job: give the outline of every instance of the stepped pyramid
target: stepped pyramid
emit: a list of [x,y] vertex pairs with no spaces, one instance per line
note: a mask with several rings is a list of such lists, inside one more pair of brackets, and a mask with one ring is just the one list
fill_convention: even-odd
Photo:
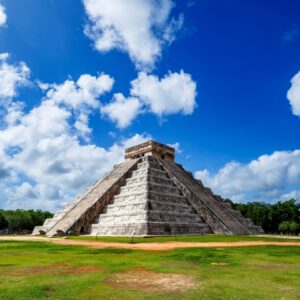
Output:
[[88,189],[85,193],[63,209],[55,214],[53,218],[46,220],[43,225],[35,228],[33,234],[45,233],[49,236],[60,235],[72,235],[87,234],[95,236],[150,236],[173,235],[190,235],[214,233],[239,234],[254,234],[263,232],[261,227],[254,225],[250,219],[246,219],[237,211],[233,210],[231,206],[224,202],[220,196],[214,195],[210,189],[203,186],[202,182],[193,178],[192,174],[184,170],[182,166],[174,162],[175,152],[174,148],[152,141],[147,142],[125,150],[125,162],[118,165],[107,175]]

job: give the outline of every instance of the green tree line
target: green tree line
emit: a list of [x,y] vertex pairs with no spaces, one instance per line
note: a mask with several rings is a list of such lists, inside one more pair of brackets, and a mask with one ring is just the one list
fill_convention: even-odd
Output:
[[54,216],[50,212],[39,210],[26,210],[18,209],[16,210],[0,210],[0,232],[16,233],[26,231],[31,232],[35,226],[42,225],[45,219]]
[[241,212],[244,217],[249,218],[253,221],[255,225],[259,225],[263,228],[266,233],[285,233],[300,234],[300,203],[297,203],[295,199],[291,199],[287,201],[282,202],[280,201],[274,204],[269,204],[261,202],[250,202],[245,204],[237,203],[233,203],[231,200],[227,199],[226,202],[230,202],[232,204],[233,208]]

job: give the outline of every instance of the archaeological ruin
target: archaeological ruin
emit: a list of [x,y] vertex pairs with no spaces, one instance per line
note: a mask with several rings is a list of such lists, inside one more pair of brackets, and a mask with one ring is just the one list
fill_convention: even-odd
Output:
[[203,185],[201,181],[196,179],[180,165],[175,162],[175,149],[171,147],[151,140],[145,143],[129,148],[125,150],[125,161],[117,166],[103,178],[90,187],[72,203],[67,205],[63,210],[56,213],[51,219],[47,219],[43,225],[35,228],[33,234],[46,234],[47,236],[64,235],[120,236],[157,236],[214,234],[254,234],[263,232],[261,227],[254,225],[251,220],[243,217],[239,212],[235,210],[219,196],[214,194],[211,190]]

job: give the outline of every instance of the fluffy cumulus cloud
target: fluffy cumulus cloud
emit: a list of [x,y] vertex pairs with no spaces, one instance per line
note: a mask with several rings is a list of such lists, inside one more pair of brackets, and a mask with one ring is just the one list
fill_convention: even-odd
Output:
[[143,72],[139,73],[137,78],[131,82],[130,96],[127,99],[123,94],[119,93],[115,94],[111,102],[101,107],[101,111],[102,115],[107,117],[117,124],[118,128],[124,128],[130,125],[137,116],[142,113],[150,112],[160,117],[173,114],[183,114],[185,115],[192,114],[196,106],[197,87],[190,74],[186,73],[182,70],[179,72],[169,73],[162,78],[154,75],[150,75]]
[[0,27],[4,25],[5,25],[6,21],[7,21],[7,17],[4,6],[1,4],[0,5]]
[[107,117],[112,121],[116,123],[119,128],[124,128],[130,125],[132,122],[139,114],[149,112],[161,117],[173,114],[183,114],[185,115],[192,114],[196,106],[196,99],[197,93],[196,88],[196,84],[191,77],[191,75],[181,70],[180,72],[169,73],[162,78],[154,75],[150,75],[143,72],[139,73],[137,78],[131,82],[130,96],[127,99],[123,94],[119,93],[115,94],[111,102],[101,107],[101,111],[102,115]]
[[248,200],[267,201],[286,199],[300,194],[300,150],[292,151],[278,151],[268,155],[263,155],[247,164],[243,164],[238,162],[230,162],[213,174],[206,169],[195,173],[196,178],[201,179],[205,184],[224,197],[228,197],[236,201],[244,201]]
[[114,81],[109,75],[103,74],[99,75],[98,77],[89,75],[90,74],[85,74],[80,76],[76,82],[70,79],[61,84],[40,84],[40,87],[46,91],[46,95],[48,99],[52,101],[56,104],[64,104],[74,109],[79,109],[85,106],[86,107],[96,108],[99,107],[100,103],[98,100],[99,97],[106,92],[110,91],[113,85]]
[[133,120],[139,113],[141,109],[141,105],[140,100],[136,98],[130,97],[126,99],[122,94],[119,93],[114,95],[114,97],[113,101],[106,105],[101,108],[101,113],[106,116],[110,118],[113,122],[117,122],[116,123],[119,128],[124,128],[130,125]]
[[0,56],[0,104],[16,96],[18,87],[26,85],[29,83],[30,70],[24,62],[14,64],[10,64],[8,61],[9,57],[9,53],[1,53]]
[[[123,160],[124,148],[135,143],[141,142],[147,139],[147,135],[135,135],[128,139],[119,141],[108,148],[103,148],[89,142],[88,138],[92,130],[89,126],[89,115],[101,106],[100,96],[112,89],[113,79],[107,75],[92,76],[88,74],[84,74],[76,81],[69,79],[61,84],[39,84],[44,92],[44,96],[38,106],[25,111],[25,103],[16,101],[7,102],[4,108],[5,112],[1,115],[0,140],[0,198],[2,207],[11,208],[41,208],[54,210],[68,202],[77,194],[81,192],[89,185],[100,178],[107,172],[112,169],[113,165]],[[24,80],[13,80],[12,92],[6,92],[5,97],[16,96],[16,89]],[[16,76],[12,78],[23,78]]]
[[171,18],[171,12],[174,6],[174,2],[170,0],[108,0],[82,0],[90,22],[86,26],[85,32],[94,42],[96,49],[102,52],[106,52],[112,49],[119,49],[128,53],[138,69],[153,69],[156,60],[161,56],[164,45],[169,44],[175,39],[175,33],[182,25],[183,19],[181,15],[178,19]]
[[300,117],[300,72],[298,72],[291,80],[291,86],[289,90],[288,89],[287,97],[290,103],[292,110],[293,114]]
[[114,79],[108,75],[104,74],[100,74],[99,76],[92,76],[89,74],[82,74],[77,81],[69,79],[61,84],[47,84],[38,82],[40,88],[44,91],[45,95],[44,103],[50,104],[55,107],[63,107],[67,110],[72,110],[76,115],[74,127],[81,138],[88,141],[91,130],[88,125],[89,121],[89,114],[95,109],[101,107],[100,97],[105,93],[110,91],[114,83]]
[[69,201],[73,196],[82,191],[86,187],[101,177],[112,168],[114,164],[121,162],[124,154],[124,147],[143,141],[148,137],[144,135],[136,135],[113,145],[107,149],[88,143],[81,143],[77,132],[71,119],[76,117],[72,110],[45,99],[40,105],[27,113],[23,112],[16,113],[16,109],[10,110],[15,116],[11,118],[8,113],[7,119],[11,120],[4,129],[0,130],[0,177],[10,179],[1,183],[2,196],[6,199],[5,206],[13,208],[20,207],[38,207],[53,210]]
[[192,79],[190,74],[188,74],[181,70],[178,74],[177,72],[167,74],[166,76],[161,79],[154,75],[149,75],[143,72],[139,73],[138,78],[132,81],[131,95],[139,98],[144,104],[148,106],[153,113],[159,116],[180,113],[187,115],[193,113],[196,106],[196,84]]

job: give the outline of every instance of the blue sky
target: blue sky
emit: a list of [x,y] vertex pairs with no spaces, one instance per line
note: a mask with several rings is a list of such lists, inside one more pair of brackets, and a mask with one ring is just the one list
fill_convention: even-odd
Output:
[[[115,163],[121,161],[124,147],[150,138],[179,147],[176,159],[219,194],[237,201],[263,201],[270,202],[291,197],[300,198],[300,79],[296,76],[300,68],[300,5],[298,0],[284,1],[227,0],[213,1],[204,0],[194,1],[149,0],[142,3],[136,0],[130,0],[124,5],[121,0],[106,1],[100,0],[0,0],[6,18],[0,28],[0,53],[9,53],[1,58],[0,75],[0,88],[10,80],[11,91],[0,93],[0,155],[0,208],[30,207],[54,210],[67,202],[110,169]],[[15,76],[7,76],[9,68]],[[38,129],[45,127],[46,134]],[[82,80],[82,85],[78,81],[85,74]]]

